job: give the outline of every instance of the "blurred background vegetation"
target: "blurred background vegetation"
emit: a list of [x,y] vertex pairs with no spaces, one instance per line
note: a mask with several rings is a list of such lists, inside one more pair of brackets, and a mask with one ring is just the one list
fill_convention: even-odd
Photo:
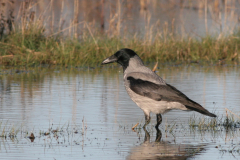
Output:
[[100,65],[101,61],[121,48],[130,48],[136,51],[144,61],[151,62],[166,62],[197,63],[201,62],[223,64],[227,63],[238,64],[240,59],[240,41],[239,37],[240,7],[240,0],[201,0],[197,1],[189,0],[118,0],[114,1],[108,0],[16,0],[0,0],[0,64],[14,66],[33,66],[43,64],[79,66],[93,66]]

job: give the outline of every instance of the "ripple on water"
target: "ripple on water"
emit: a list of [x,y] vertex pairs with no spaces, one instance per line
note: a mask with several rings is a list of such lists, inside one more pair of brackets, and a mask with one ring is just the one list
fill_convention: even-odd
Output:
[[[162,159],[184,159],[188,158],[205,159],[218,159],[216,158],[230,159],[239,158],[239,128],[227,129],[220,126],[214,129],[190,127],[190,119],[195,115],[196,124],[210,119],[203,119],[200,114],[192,112],[172,111],[163,116],[163,122],[160,127],[162,135],[159,143],[155,143],[157,132],[154,128],[155,119],[155,115],[152,115],[152,121],[147,128],[147,132],[137,127],[136,132],[132,131],[131,127],[138,122],[142,125],[144,121],[144,114],[131,100],[125,91],[122,80],[122,73],[116,72],[116,68],[107,70],[94,69],[94,70],[66,69],[37,68],[39,69],[32,69],[28,72],[23,72],[1,75],[0,88],[1,94],[0,117],[1,119],[0,134],[7,137],[0,137],[0,146],[1,158],[6,159],[77,159],[81,158],[96,159]],[[213,111],[224,118],[225,114],[225,108],[227,108],[235,114],[239,115],[240,93],[240,69],[231,67],[227,68],[215,67],[186,66],[182,65],[177,67],[161,67],[158,73],[169,83],[173,85],[182,91],[192,99],[205,106],[208,110]],[[27,137],[32,133],[36,136],[33,142]],[[56,129],[61,132],[52,132]],[[11,133],[17,136],[10,137]],[[149,136],[145,136],[148,131]],[[50,133],[49,135],[43,134]]]

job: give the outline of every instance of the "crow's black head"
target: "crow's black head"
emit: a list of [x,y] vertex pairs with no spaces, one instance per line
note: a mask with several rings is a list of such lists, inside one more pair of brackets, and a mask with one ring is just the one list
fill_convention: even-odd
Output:
[[123,66],[124,69],[127,68],[128,64],[129,65],[130,58],[132,58],[137,55],[133,50],[125,48],[124,48],[122,49],[121,49],[118,51],[113,55],[109,57],[102,62],[102,64],[106,64],[116,62]]

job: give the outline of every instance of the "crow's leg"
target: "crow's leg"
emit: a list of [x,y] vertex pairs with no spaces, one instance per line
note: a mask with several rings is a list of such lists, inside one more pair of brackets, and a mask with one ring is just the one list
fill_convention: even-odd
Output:
[[156,129],[158,130],[159,125],[162,123],[162,118],[161,114],[156,114],[157,120],[157,124],[155,126]]

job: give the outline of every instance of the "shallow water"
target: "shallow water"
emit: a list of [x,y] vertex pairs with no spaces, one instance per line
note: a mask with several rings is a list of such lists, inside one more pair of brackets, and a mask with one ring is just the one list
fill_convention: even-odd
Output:
[[[120,159],[193,159],[240,159],[239,127],[227,130],[225,128],[203,129],[189,127],[190,120],[194,115],[197,119],[205,117],[195,112],[173,111],[163,115],[163,122],[158,133],[153,127],[156,121],[154,114],[146,132],[138,127],[135,132],[130,128],[139,122],[141,126],[145,122],[143,113],[131,100],[128,96],[123,85],[122,69],[113,65],[102,68],[73,68],[41,67],[33,69],[10,69],[2,68],[0,72],[0,135],[4,135],[0,140],[0,150],[1,158],[6,159]],[[157,71],[167,82],[182,91],[190,98],[205,106],[208,110],[224,118],[226,114],[225,107],[238,116],[240,111],[240,71],[239,66],[203,66],[196,64],[190,65],[171,65],[161,66]],[[32,143],[28,137],[32,132],[36,136]],[[161,142],[155,143],[156,138]],[[8,136],[12,133],[16,133],[12,136]],[[59,132],[52,131],[57,129]]]

